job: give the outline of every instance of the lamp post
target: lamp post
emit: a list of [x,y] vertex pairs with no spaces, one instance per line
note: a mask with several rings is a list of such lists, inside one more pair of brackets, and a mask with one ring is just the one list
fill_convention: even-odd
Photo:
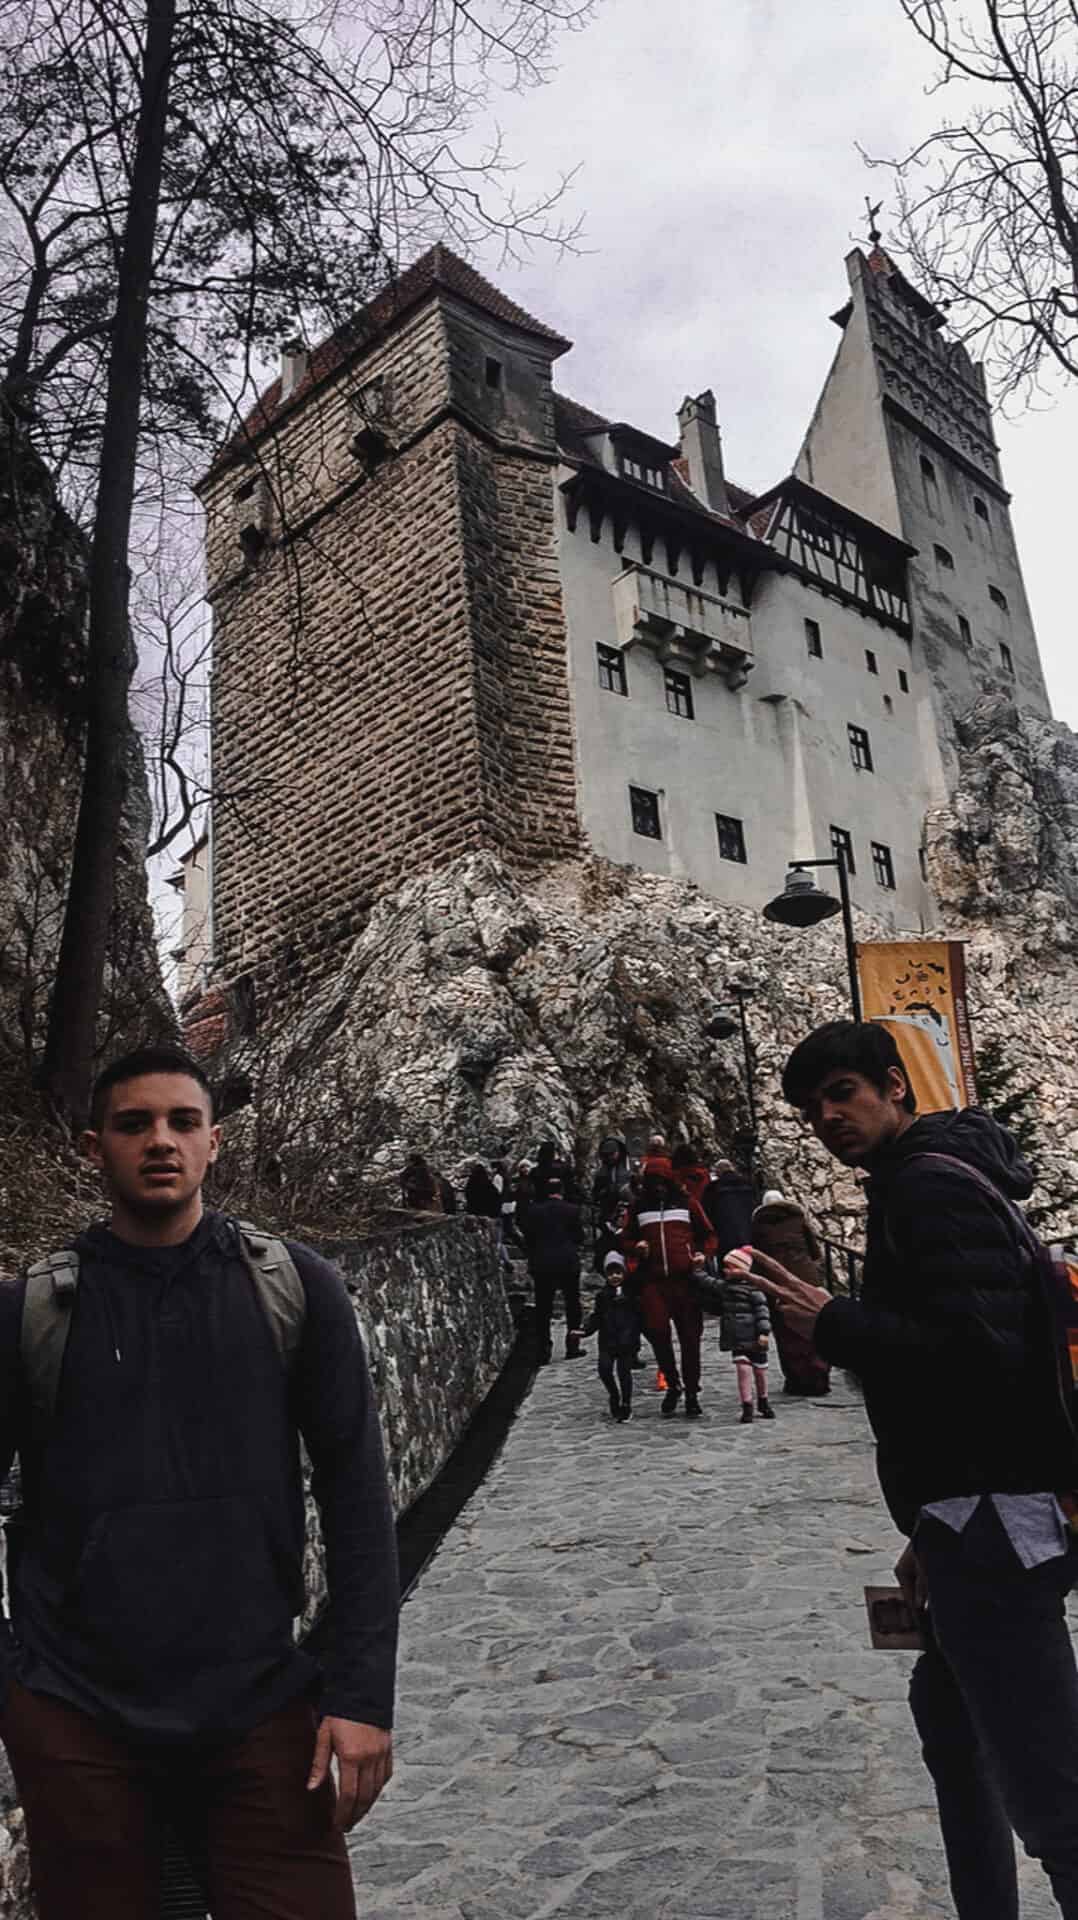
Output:
[[[863,1017],[857,968],[856,951],[846,860],[841,851],[829,859],[798,860],[791,862],[783,892],[764,907],[763,916],[773,922],[804,929],[841,912],[843,920],[851,1002],[854,1020],[860,1022]],[[839,899],[817,887],[808,869],[837,868],[839,879]]]
[[719,1006],[704,1031],[712,1039],[731,1039],[740,1029],[744,1061],[746,1092],[749,1120],[749,1128],[746,1141],[749,1175],[755,1189],[756,1181],[755,1161],[758,1144],[758,1133],[754,1075],[751,1045],[745,1008],[746,1002],[754,997],[755,989],[742,983],[729,983],[726,990],[737,1003],[737,1016],[727,1007]]

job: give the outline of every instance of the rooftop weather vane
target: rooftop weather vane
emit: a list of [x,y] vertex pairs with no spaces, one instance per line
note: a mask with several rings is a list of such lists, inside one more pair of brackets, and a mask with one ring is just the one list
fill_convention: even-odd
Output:
[[869,241],[874,246],[879,246],[882,237],[881,232],[877,224],[877,220],[882,208],[883,202],[872,204],[868,195],[865,195],[865,203],[869,227]]

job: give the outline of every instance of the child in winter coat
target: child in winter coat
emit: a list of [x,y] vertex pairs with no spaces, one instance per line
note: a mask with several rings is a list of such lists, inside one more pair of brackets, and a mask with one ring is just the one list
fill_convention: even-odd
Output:
[[596,1297],[592,1312],[584,1328],[585,1336],[598,1333],[597,1371],[608,1393],[611,1413],[615,1420],[624,1423],[632,1418],[632,1364],[638,1348],[641,1326],[640,1312],[625,1288],[626,1269],[623,1257],[618,1252],[610,1252],[604,1262],[605,1285]]
[[768,1397],[767,1362],[771,1324],[765,1295],[751,1283],[752,1248],[742,1247],[731,1251],[724,1257],[720,1347],[731,1353],[735,1364],[741,1408],[741,1423],[746,1424],[753,1422],[753,1386],[755,1382],[757,1408],[762,1418],[769,1420],[775,1418]]

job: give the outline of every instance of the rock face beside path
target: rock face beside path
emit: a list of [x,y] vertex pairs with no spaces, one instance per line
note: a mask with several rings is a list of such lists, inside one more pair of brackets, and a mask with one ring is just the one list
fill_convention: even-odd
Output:
[[[501,1455],[404,1609],[396,1774],[387,1794],[351,1839],[358,1904],[365,1920],[731,1920],[940,1920],[952,1914],[932,1795],[904,1697],[913,1656],[869,1650],[862,1587],[889,1580],[899,1544],[877,1493],[863,1407],[841,1380],[828,1401],[778,1403],[775,1423],[740,1428],[732,1368],[710,1329],[705,1342],[703,1422],[661,1421],[657,1395],[638,1379],[634,1422],[614,1427],[589,1361],[543,1368]],[[1039,1868],[1023,1863],[1023,1915],[1038,1920],[1051,1914]]]
[[[612,1127],[690,1133],[728,1151],[748,1121],[740,1041],[709,1042],[704,1027],[730,981],[747,980],[757,989],[748,1013],[755,1052],[764,1179],[805,1199],[826,1231],[842,1239],[858,1232],[863,1210],[854,1182],[811,1140],[781,1098],[778,1075],[791,1047],[814,1025],[849,1013],[841,928],[835,920],[805,934],[770,925],[757,913],[725,906],[686,883],[592,860],[564,865],[525,881],[491,853],[477,853],[415,878],[377,906],[340,969],[264,1042],[236,1041],[220,1063],[221,1072],[244,1073],[256,1091],[253,1108],[237,1118],[241,1139],[263,1138],[285,1165],[332,1156],[354,1177],[390,1192],[408,1150],[420,1147],[459,1178],[473,1157],[513,1159],[552,1137],[590,1170],[598,1138]],[[975,1042],[1000,1037],[1021,1081],[1037,1086],[1042,1153],[1039,1194],[1049,1231],[1078,1230],[1078,1101],[1070,1065],[1078,1049],[1077,971],[1078,893],[1073,857],[1078,785],[1078,745],[1064,728],[1018,719],[997,701],[984,701],[968,722],[962,786],[952,808],[933,815],[928,858],[943,910],[938,935],[966,938]],[[859,938],[888,937],[880,925],[857,915]]]

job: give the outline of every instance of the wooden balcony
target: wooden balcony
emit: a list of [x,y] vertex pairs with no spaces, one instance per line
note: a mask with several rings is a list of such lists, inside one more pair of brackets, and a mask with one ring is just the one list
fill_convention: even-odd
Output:
[[636,644],[647,646],[664,665],[683,666],[698,676],[710,671],[720,674],[732,689],[743,685],[754,664],[750,616],[746,608],[634,562],[612,582],[619,645],[624,649]]

